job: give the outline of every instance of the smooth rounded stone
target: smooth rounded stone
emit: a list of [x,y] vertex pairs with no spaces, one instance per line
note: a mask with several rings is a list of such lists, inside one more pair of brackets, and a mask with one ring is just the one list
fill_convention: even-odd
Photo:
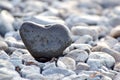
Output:
[[71,51],[66,55],[64,56],[69,57],[73,59],[77,62],[85,62],[87,60],[88,56],[89,56],[87,52],[82,50],[76,49]]
[[72,41],[74,42],[78,40],[81,36],[75,35],[71,35]]
[[24,62],[35,61],[35,60],[32,56],[31,54],[23,54],[22,57],[22,59]]
[[58,67],[55,68],[50,68],[43,71],[42,72],[43,75],[45,76],[55,74],[63,74],[64,76],[68,76],[76,73],[71,70],[65,69]]
[[0,16],[1,21],[0,19],[0,24],[1,30],[0,28],[0,33],[3,37],[5,34],[6,33],[12,31],[14,31],[14,29],[12,25],[13,21],[14,23],[14,18],[11,14],[6,11],[2,10],[4,11],[1,11]]
[[16,71],[8,69],[9,68],[2,67],[4,68],[0,68],[0,80],[12,80],[12,78],[16,76],[17,77],[21,76],[16,72]]
[[75,43],[72,44],[64,50],[64,54],[67,54],[71,51],[77,49],[86,51],[88,53],[92,52],[89,50],[93,47],[88,44],[73,44]]
[[109,36],[107,36],[103,39],[104,41],[102,42],[105,42],[111,49],[113,46],[114,45],[119,42],[118,41],[118,40]]
[[34,22],[38,24],[44,25],[57,24],[64,24],[66,23],[62,20],[56,17],[51,17],[53,16],[49,17],[51,16],[48,17],[46,16],[37,15],[39,16],[29,17],[24,18],[24,21],[29,21]]
[[[63,52],[67,46],[68,47],[71,43],[72,42],[71,38],[71,35],[69,29],[68,30],[67,26],[59,24],[55,24],[51,25],[42,26],[33,22],[26,22],[21,26],[20,33],[20,34],[25,45],[30,52],[31,54],[36,60],[41,61],[43,60],[41,59],[49,59],[53,57],[57,57],[63,55]],[[29,37],[30,36],[32,37]]]
[[10,58],[10,57],[5,51],[1,50],[0,51],[0,59],[7,60],[11,59]]
[[120,52],[120,43],[118,43],[114,45],[113,48],[114,50]]
[[40,68],[34,65],[30,65],[32,66],[25,66],[21,69],[20,73],[21,72],[22,77],[25,77],[30,74],[35,73],[40,74]]
[[[47,5],[47,4],[41,1],[36,1],[38,0],[35,1],[31,0],[29,1],[24,1],[24,5],[23,3],[20,7],[24,10],[22,11],[26,13],[28,12],[32,12],[39,13],[43,12],[45,8]],[[34,3],[34,4],[33,5],[33,3]],[[26,7],[26,8],[25,9],[25,7]]]
[[26,75],[27,80],[28,79],[33,80],[45,80],[45,77],[43,75],[36,73],[30,73],[32,74]]
[[3,1],[1,0],[0,3],[0,9],[5,10],[11,11],[15,8],[14,7],[9,1]]
[[86,63],[80,62],[76,65],[76,70],[75,71],[77,74],[81,72],[83,70],[87,70],[85,71],[89,70],[90,66]]
[[96,15],[82,14],[78,15],[70,15],[65,21],[68,25],[69,26],[74,26],[82,22],[83,23],[85,23],[89,25],[97,25],[99,21],[100,23],[101,19],[100,16]]
[[118,15],[120,14],[120,6],[116,6],[113,10],[114,13]]
[[16,68],[17,66],[21,67],[23,64],[22,65],[23,62],[21,58],[16,57],[12,57],[11,59],[10,57],[10,61]]
[[17,41],[5,40],[5,42],[9,45],[7,46],[12,47],[24,49],[26,48],[24,44],[25,43],[23,43],[19,41]]
[[0,41],[0,50],[6,50],[8,47],[7,43],[4,41]]
[[79,39],[75,41],[76,45],[78,42],[78,44],[83,43],[88,43],[93,40],[92,36],[88,35],[82,35],[84,36],[80,36]]
[[13,70],[15,70],[15,66],[10,62],[6,60],[0,59],[0,69],[5,67],[6,68]]
[[4,37],[6,38],[9,37],[13,37],[17,40],[21,40],[21,38],[19,32],[20,31],[12,31],[7,33],[6,33]]
[[113,27],[119,26],[120,25],[119,21],[120,23],[120,16],[115,16],[117,17],[114,17],[109,20],[109,24]]
[[95,42],[98,38],[98,34],[97,30],[88,26],[89,27],[85,26],[75,26],[77,27],[72,27],[71,32],[75,35],[83,36],[84,35],[88,35],[92,36],[92,37]]
[[120,37],[120,26],[116,26],[118,27],[113,28],[110,33],[111,36],[115,38]]
[[108,48],[102,48],[101,51],[106,53],[114,57],[114,58],[116,62],[120,62],[120,53],[112,49]]
[[112,68],[113,67],[115,63],[115,59],[110,55],[104,52],[92,52],[89,56],[88,61],[87,59],[87,64],[90,65],[90,68],[91,70],[94,69],[92,70],[96,69],[94,70],[101,68],[102,66],[106,66],[108,68]]
[[51,68],[56,68],[57,67],[55,62],[47,62],[43,65],[45,66],[41,69],[45,70]]
[[75,74],[68,76],[63,78],[62,80],[85,80],[89,78],[89,75],[84,74],[78,75],[73,75]]
[[118,74],[114,76],[113,80],[120,80],[120,73],[118,73]]
[[[63,68],[73,70],[77,69],[76,68],[76,64],[75,60],[69,57],[60,57],[57,62],[57,66]],[[61,63],[64,64],[62,67]]]

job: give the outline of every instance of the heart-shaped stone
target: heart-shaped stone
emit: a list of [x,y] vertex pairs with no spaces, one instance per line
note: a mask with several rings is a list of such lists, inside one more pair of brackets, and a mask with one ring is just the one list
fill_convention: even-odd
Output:
[[67,46],[68,47],[71,43],[72,41],[70,32],[68,28],[64,25],[58,24],[49,25],[45,26],[32,22],[24,22],[21,27],[20,30],[20,34],[23,41],[26,47],[34,58],[39,61],[43,59],[50,59],[54,57],[58,57],[64,54],[63,53],[63,52]]

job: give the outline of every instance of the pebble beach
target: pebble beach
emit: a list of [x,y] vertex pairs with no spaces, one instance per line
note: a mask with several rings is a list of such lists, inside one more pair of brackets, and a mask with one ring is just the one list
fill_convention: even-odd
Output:
[[0,80],[120,80],[120,0],[0,0]]

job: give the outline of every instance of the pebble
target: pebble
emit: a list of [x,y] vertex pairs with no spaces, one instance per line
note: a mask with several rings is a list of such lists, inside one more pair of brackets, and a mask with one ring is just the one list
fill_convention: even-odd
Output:
[[9,37],[13,37],[17,40],[21,40],[21,38],[19,32],[20,31],[12,31],[7,33],[6,33],[4,37],[6,38]]
[[25,77],[30,74],[35,73],[40,74],[40,68],[34,65],[30,65],[32,66],[25,66],[20,70],[22,71],[20,71],[22,76]]
[[12,78],[16,77],[14,76],[19,77],[20,76],[16,71],[8,69],[9,68],[2,67],[4,68],[0,68],[0,80],[12,80]]
[[83,36],[84,35],[88,35],[92,36],[92,37],[94,41],[98,39],[98,34],[97,30],[96,30],[93,28],[85,26],[75,26],[77,27],[73,27],[71,30],[71,32],[75,35]]
[[78,62],[80,63],[77,63],[75,72],[78,74],[79,73],[83,70],[87,70],[85,71],[89,70],[90,66],[86,63],[82,62]]
[[8,12],[4,10],[0,12],[0,16],[1,20],[0,19],[0,24],[1,30],[0,28],[0,33],[3,37],[5,34],[6,33],[12,31],[14,31],[14,29],[12,25],[12,24],[14,21],[14,17]]
[[8,47],[7,43],[4,41],[0,41],[0,50],[6,50]]
[[116,26],[118,27],[113,28],[110,33],[111,36],[115,38],[120,37],[120,26]]
[[116,43],[113,47],[114,50],[120,52],[120,43]]
[[113,67],[115,63],[115,59],[110,55],[104,52],[92,52],[89,56],[88,61],[87,59],[87,64],[90,65],[90,69],[92,70],[96,70],[102,67],[102,66],[106,66],[108,68],[112,68]]
[[82,50],[76,49],[71,51],[66,55],[64,56],[69,57],[73,59],[77,62],[85,62],[87,60],[88,56],[89,56],[87,52]]
[[120,80],[120,40],[119,32],[120,26],[120,0],[52,0],[54,1],[46,0],[0,0],[0,80]]
[[[21,26],[20,33],[20,34],[24,43],[29,51],[30,51],[31,54],[36,60],[41,61],[40,58],[43,58],[48,59],[53,57],[57,57],[62,55],[63,50],[71,44],[71,39],[70,32],[66,26],[58,24],[43,26],[40,25],[32,22],[26,22]],[[32,37],[29,37],[30,36]]]
[[68,25],[70,26],[74,26],[82,22],[87,24],[90,25],[97,25],[99,21],[100,23],[101,19],[100,16],[96,15],[82,14],[82,13],[78,15],[76,15],[74,14],[69,16],[66,20],[65,20]]
[[5,10],[11,11],[15,8],[13,6],[10,2],[6,1],[0,1],[0,9]]
[[45,76],[46,75],[59,74],[63,74],[64,76],[68,76],[74,74],[75,74],[75,72],[71,70],[65,69],[58,67],[54,68],[50,68],[43,71],[42,72],[43,75]]
[[64,24],[66,23],[62,20],[56,17],[51,17],[53,16],[49,17],[51,16],[45,17],[47,16],[36,15],[38,16],[28,17],[27,17],[23,20],[25,21],[29,21],[34,22],[38,24],[44,25],[57,24]]
[[[69,57],[60,57],[57,62],[57,65],[58,67],[61,67],[66,69],[75,70],[76,67],[76,63],[75,60]],[[61,64],[63,64],[61,65]],[[62,65],[64,65],[62,66]]]

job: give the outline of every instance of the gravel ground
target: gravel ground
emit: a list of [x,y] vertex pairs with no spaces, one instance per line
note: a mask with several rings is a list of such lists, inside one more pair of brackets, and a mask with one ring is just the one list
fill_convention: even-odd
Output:
[[0,0],[0,80],[120,80],[120,0]]

